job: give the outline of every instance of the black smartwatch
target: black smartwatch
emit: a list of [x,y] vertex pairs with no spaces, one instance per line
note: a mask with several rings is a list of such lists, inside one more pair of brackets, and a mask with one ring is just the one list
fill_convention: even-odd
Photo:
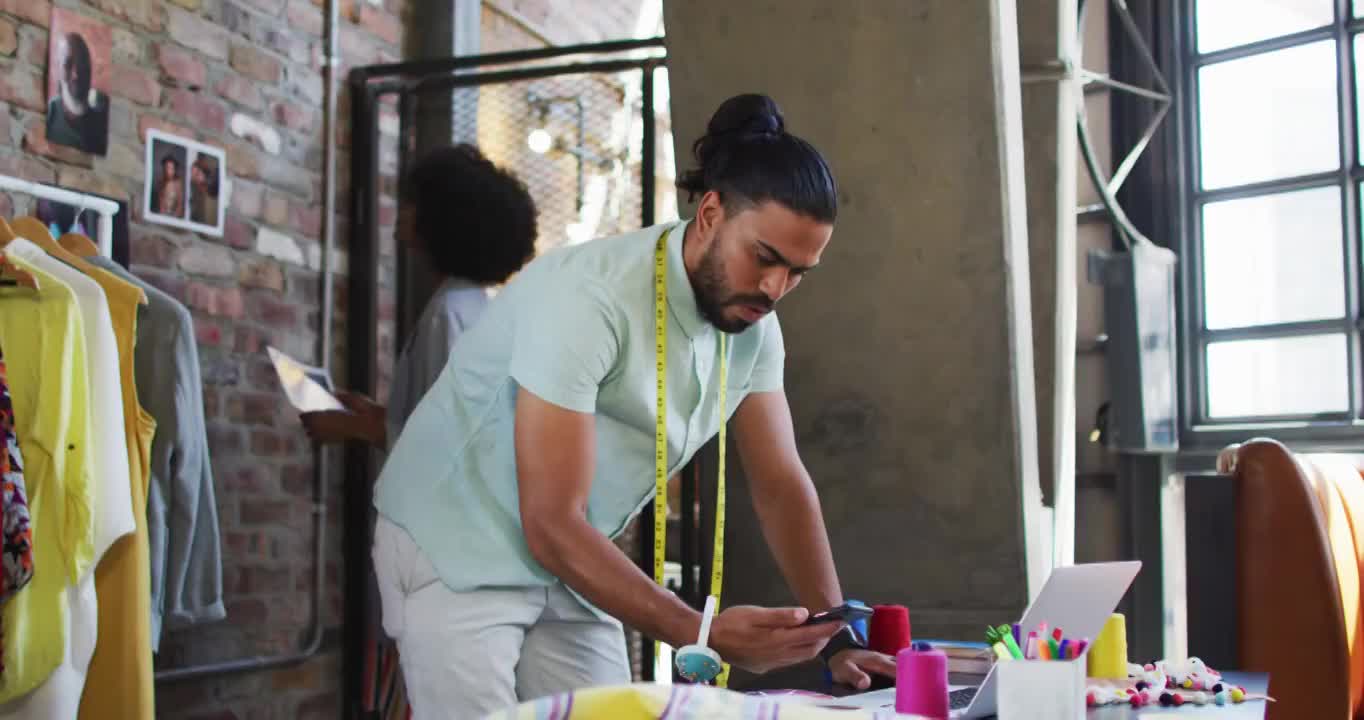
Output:
[[839,632],[831,637],[819,654],[821,658],[826,665],[830,662],[831,658],[838,653],[848,649],[866,649],[866,645],[858,636],[851,626],[844,626]]

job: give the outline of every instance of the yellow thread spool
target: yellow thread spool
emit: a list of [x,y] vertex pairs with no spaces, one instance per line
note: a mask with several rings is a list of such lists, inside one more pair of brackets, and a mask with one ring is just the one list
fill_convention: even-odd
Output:
[[1114,613],[1108,618],[1101,632],[1089,648],[1087,654],[1088,677],[1107,679],[1124,679],[1128,677],[1127,661],[1127,640],[1124,614]]

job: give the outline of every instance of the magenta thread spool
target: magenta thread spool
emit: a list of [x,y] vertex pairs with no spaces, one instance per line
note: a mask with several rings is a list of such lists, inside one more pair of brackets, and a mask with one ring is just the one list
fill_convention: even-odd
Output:
[[896,663],[896,712],[946,720],[949,715],[947,657],[943,651],[934,649],[922,650],[911,647],[898,653]]

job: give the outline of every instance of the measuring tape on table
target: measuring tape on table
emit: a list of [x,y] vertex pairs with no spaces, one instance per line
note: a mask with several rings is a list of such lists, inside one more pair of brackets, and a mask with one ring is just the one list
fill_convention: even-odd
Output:
[[[654,255],[654,298],[657,402],[655,444],[654,555],[654,580],[663,586],[666,539],[668,465],[667,461],[666,404],[667,297],[666,276],[667,244],[672,228],[662,234],[657,242]],[[719,331],[720,376],[717,486],[715,528],[711,574],[711,593],[718,604],[722,587],[724,555],[726,426],[727,350],[726,333]],[[717,686],[726,688],[730,666],[725,662],[717,679]],[[655,640],[655,658],[659,652],[659,643]]]

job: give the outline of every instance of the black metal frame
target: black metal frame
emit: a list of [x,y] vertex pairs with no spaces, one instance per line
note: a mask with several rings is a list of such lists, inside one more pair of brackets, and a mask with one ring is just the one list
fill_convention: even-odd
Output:
[[[347,343],[348,387],[373,394],[377,381],[379,283],[379,200],[381,195],[379,105],[384,96],[395,95],[399,98],[400,143],[409,143],[413,109],[412,97],[419,93],[569,74],[641,70],[644,118],[654,116],[654,71],[666,65],[661,37],[378,65],[356,68],[349,75],[352,123],[350,219],[350,274]],[[346,717],[355,717],[364,674],[365,626],[369,612],[367,586],[370,568],[368,521],[376,460],[367,447],[348,446],[343,518],[347,529],[343,548],[346,571],[344,623],[344,677]],[[656,138],[654,123],[643,122],[641,226],[654,225]],[[704,561],[707,555],[699,546],[694,507],[687,501],[683,510],[683,562]],[[641,567],[652,570],[652,522],[640,522]],[[692,605],[699,607],[701,596],[693,579],[694,568],[684,567],[682,593]],[[698,467],[689,466],[684,472],[683,497],[690,501],[706,490],[684,479],[689,475],[699,478]],[[645,642],[642,660],[646,679],[652,676],[652,643]],[[404,152],[399,153],[399,177],[406,161]],[[518,65],[512,69],[485,70],[498,65]],[[578,62],[563,62],[575,56],[590,56]],[[404,283],[405,273],[400,265],[397,282]],[[611,59],[590,59],[601,55],[618,55]],[[651,504],[642,516],[651,517]],[[701,524],[707,522],[703,504]]]
[[[1175,0],[1160,33],[1167,48],[1166,61],[1179,107],[1175,126],[1164,144],[1165,176],[1150,178],[1169,189],[1175,211],[1168,226],[1181,257],[1180,300],[1181,407],[1184,420],[1181,444],[1192,450],[1209,450],[1245,438],[1248,433],[1270,433],[1299,447],[1338,447],[1356,445],[1364,438],[1364,362],[1361,357],[1360,257],[1358,252],[1360,199],[1357,185],[1364,177],[1356,149],[1356,82],[1353,59],[1353,35],[1364,31],[1364,18],[1352,18],[1352,0],[1335,0],[1335,19],[1330,25],[1209,53],[1197,52],[1195,0]],[[1345,280],[1345,317],[1332,319],[1213,330],[1205,328],[1201,207],[1208,202],[1323,187],[1339,187]],[[1326,40],[1336,41],[1339,167],[1329,172],[1209,190],[1200,189],[1198,74],[1203,66]],[[1207,406],[1206,346],[1213,341],[1289,337],[1339,331],[1347,337],[1349,376],[1348,409],[1343,412],[1211,419]]]

